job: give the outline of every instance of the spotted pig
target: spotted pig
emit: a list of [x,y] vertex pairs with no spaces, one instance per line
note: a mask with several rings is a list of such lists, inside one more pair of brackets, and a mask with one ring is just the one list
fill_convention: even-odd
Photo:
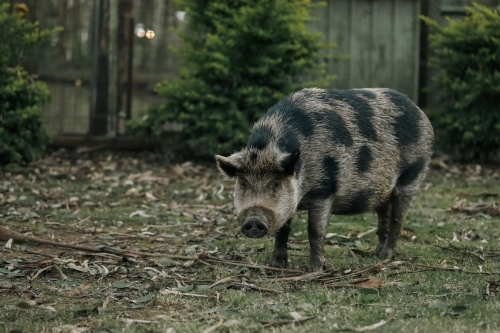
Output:
[[264,116],[254,124],[253,131],[245,148],[227,157],[215,155],[218,168],[226,178],[235,178],[234,205],[242,232],[247,237],[256,238],[275,233],[275,245],[271,266],[283,267],[288,265],[287,242],[291,228],[291,219],[297,210],[308,210],[308,232],[310,247],[310,271],[318,271],[324,268],[323,241],[330,214],[347,215],[374,212],[378,215],[378,244],[375,251],[380,257],[389,258],[393,256],[404,216],[415,197],[426,172],[432,155],[434,138],[433,129],[427,117],[407,96],[393,90],[380,88],[372,89],[330,90],[310,88],[290,94],[268,110]]

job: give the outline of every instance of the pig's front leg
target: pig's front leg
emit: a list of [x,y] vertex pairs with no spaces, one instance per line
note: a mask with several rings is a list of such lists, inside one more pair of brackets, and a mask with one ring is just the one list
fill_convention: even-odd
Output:
[[310,207],[308,213],[308,232],[311,251],[310,256],[310,264],[309,271],[313,272],[321,270],[324,268],[325,260],[324,256],[323,243],[327,225],[331,214],[331,210],[332,206],[331,202],[322,202]]
[[291,220],[290,218],[276,234],[275,241],[275,247],[273,252],[273,256],[271,266],[276,267],[288,267],[287,243],[291,229]]

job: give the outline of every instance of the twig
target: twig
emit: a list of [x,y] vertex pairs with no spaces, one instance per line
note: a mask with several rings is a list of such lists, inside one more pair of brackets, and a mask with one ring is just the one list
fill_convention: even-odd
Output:
[[[24,242],[30,242],[58,247],[67,248],[89,252],[100,252],[109,253],[122,256],[159,256],[182,259],[180,256],[174,256],[166,254],[148,253],[133,251],[126,250],[122,251],[104,246],[95,247],[89,246],[84,246],[64,243],[51,241],[29,236],[24,235],[8,229],[0,227],[0,240],[4,240],[6,241],[11,238],[15,241]],[[182,257],[183,258],[189,258],[190,261],[194,258],[186,257]]]
[[234,287],[244,288],[248,288],[256,290],[265,292],[278,293],[278,291],[276,290],[260,287],[248,284],[238,283],[233,284]]
[[209,298],[211,296],[197,294],[189,293],[184,293],[176,290],[172,290],[168,288],[166,288],[161,290],[160,289],[160,294],[164,295],[169,294],[179,295],[184,296],[188,296],[205,298]]
[[286,277],[274,279],[271,281],[276,282],[284,282],[293,281],[293,282],[306,280],[307,281],[316,279],[330,274],[330,272],[322,271],[316,271],[318,272],[313,272],[304,274],[297,276]]
[[220,318],[219,322],[216,324],[210,327],[203,331],[203,333],[210,333],[214,331],[218,328],[223,325],[224,321],[224,319],[222,318]]
[[284,268],[280,268],[269,266],[259,265],[249,264],[241,262],[236,262],[213,258],[200,258],[199,260],[207,261],[212,262],[219,262],[225,264],[246,267],[256,269],[262,269],[274,271],[284,272],[299,273],[303,273],[303,271],[288,269]]
[[264,321],[260,323],[264,326],[262,327],[275,327],[284,325],[288,324],[303,323],[305,322],[313,319],[317,317],[315,316],[311,316],[309,317],[305,317],[300,319],[294,320],[289,320],[274,322],[272,322]]
[[58,258],[58,256],[41,252],[36,251],[28,249],[27,248],[24,252],[37,255],[48,257],[54,259],[54,258]]
[[385,259],[385,260],[374,265],[366,269],[358,271],[348,274],[322,281],[326,284],[327,284],[339,281],[348,278],[363,274],[377,269],[387,263],[391,261],[391,259]]
[[38,271],[33,277],[33,278],[30,279],[33,280],[38,277],[41,273],[47,270],[52,268],[53,267],[55,266],[53,265],[51,266],[49,266],[39,270]]
[[55,265],[56,270],[58,271],[61,276],[61,277],[63,280],[67,280],[68,278],[63,272],[59,266],[57,265]]
[[457,248],[450,246],[446,247],[438,245],[435,245],[435,246],[444,250],[449,250],[457,253],[470,255],[475,257],[481,260],[482,262],[485,259],[476,253],[467,251],[464,247],[464,249]]
[[234,276],[231,276],[223,278],[215,282],[208,287],[208,289],[210,289],[218,285],[228,282],[233,282],[235,278],[239,277],[243,277],[245,275],[238,275]]
[[428,265],[420,264],[415,264],[414,266],[427,268],[431,270],[441,270],[459,272],[468,274],[487,275],[491,275],[500,274],[500,272],[476,272],[466,271],[462,269],[458,268],[459,269],[454,268],[444,267]]
[[396,272],[389,274],[388,277],[391,277],[397,275],[406,274],[417,273],[422,272],[431,271],[434,269],[423,269],[419,270],[415,270],[411,271],[408,270]]

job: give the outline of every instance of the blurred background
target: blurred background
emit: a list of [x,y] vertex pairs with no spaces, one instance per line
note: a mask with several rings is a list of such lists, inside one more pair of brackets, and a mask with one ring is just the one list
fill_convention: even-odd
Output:
[[[186,12],[173,0],[26,0],[22,1],[10,0],[11,5],[26,5],[26,19],[32,22],[38,21],[41,29],[50,29],[59,26],[64,30],[52,34],[25,58],[21,66],[47,84],[53,99],[42,107],[43,117],[47,131],[56,142],[60,138],[91,136],[119,136],[125,134],[126,121],[141,118],[141,112],[164,100],[155,94],[155,85],[161,81],[179,77],[180,57],[173,49],[179,46],[178,32],[186,28]],[[326,73],[338,76],[330,88],[342,89],[360,87],[387,87],[403,92],[422,108],[431,108],[437,101],[432,79],[436,69],[428,66],[433,50],[429,45],[429,26],[418,17],[424,15],[443,25],[447,24],[446,17],[461,19],[466,15],[465,6],[471,5],[473,1],[463,0],[325,0],[324,5],[313,9],[314,19],[307,23],[309,31],[322,33],[323,43],[335,43],[337,47],[320,51],[329,56],[346,58],[326,61]],[[499,0],[479,0],[478,3],[492,9],[500,5]],[[107,110],[111,107],[117,111],[115,119],[109,119]],[[108,76],[113,74],[118,83],[113,89]],[[169,129],[175,131],[181,127],[170,125]],[[116,101],[110,106],[109,100]]]
[[[428,85],[428,52],[427,29],[417,16],[422,14],[443,22],[445,16],[458,17],[465,15],[465,5],[470,5],[472,1],[456,0],[328,0],[325,7],[317,8],[315,14],[318,20],[310,23],[310,30],[322,32],[326,42],[335,42],[339,46],[330,52],[348,54],[349,58],[339,63],[332,63],[328,71],[339,76],[334,87],[341,89],[357,87],[389,87],[405,93],[422,107],[427,106],[429,98],[424,88]],[[29,20],[39,21],[41,29],[62,26],[64,31],[51,37],[49,41],[36,51],[36,56],[28,57],[25,67],[29,72],[38,74],[39,78],[47,83],[53,96],[52,101],[44,106],[44,115],[49,132],[53,136],[73,134],[78,135],[103,134],[94,121],[99,121],[98,113],[91,117],[91,82],[105,70],[91,71],[99,60],[94,51],[96,43],[106,43],[106,37],[99,25],[109,16],[109,2],[102,0],[52,0],[42,1],[23,1],[29,8]],[[119,0],[120,36],[118,50],[119,70],[123,88],[123,104],[120,109],[122,119],[137,117],[137,110],[144,110],[157,101],[153,90],[156,82],[178,76],[179,59],[171,47],[178,44],[177,35],[171,30],[182,25],[184,14],[172,0]],[[483,4],[493,7],[499,5],[499,0],[479,0]],[[131,80],[126,71],[132,71]],[[145,31],[152,31],[147,37]],[[126,88],[131,82],[131,89]],[[14,4],[20,1],[9,1]]]

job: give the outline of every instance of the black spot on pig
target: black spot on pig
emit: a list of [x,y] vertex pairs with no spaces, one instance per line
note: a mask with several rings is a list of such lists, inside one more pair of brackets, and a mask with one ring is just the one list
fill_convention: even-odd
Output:
[[[283,152],[288,153],[293,153],[300,150],[300,143],[298,139],[297,134],[293,131],[285,131],[285,133],[281,133],[281,135],[278,139],[277,144],[278,148]],[[295,172],[298,176],[302,165],[299,157],[295,164]]]
[[282,151],[287,153],[291,153],[299,149],[300,147],[300,143],[298,139],[297,134],[292,131],[285,131],[285,133],[279,133],[281,134],[277,142],[278,148]]
[[419,124],[421,117],[419,109],[407,96],[392,90],[387,90],[382,93],[403,113],[401,115],[395,118],[394,128],[396,137],[401,145],[407,145],[415,143],[419,141],[421,133],[420,134]]
[[267,117],[279,114],[282,118],[284,122],[285,128],[289,128],[304,137],[310,137],[314,132],[314,124],[312,120],[302,108],[298,105],[290,100],[289,96],[268,110],[266,115]]
[[296,165],[300,159],[300,151],[296,150],[292,152],[282,161],[281,162],[281,167],[282,167],[285,174],[289,175],[293,175],[296,171]]
[[370,167],[370,164],[373,159],[370,148],[365,145],[360,148],[360,149],[358,153],[356,165],[358,170],[358,172],[362,173],[368,171]]
[[356,124],[358,127],[361,135],[367,139],[374,141],[378,140],[376,132],[372,122],[372,118],[374,114],[374,112],[370,104],[363,98],[357,95],[355,90],[340,90],[336,91],[328,91],[328,98],[341,101],[347,104],[355,110],[354,116]]
[[348,202],[339,206],[333,208],[333,213],[340,215],[351,215],[363,213],[367,211],[369,207],[369,200],[372,195],[372,190],[361,190],[352,196]]
[[250,159],[251,163],[255,163],[257,162],[257,158],[258,156],[256,152],[252,152],[250,155]]
[[397,181],[397,185],[400,186],[406,186],[412,184],[418,177],[422,172],[425,167],[426,163],[424,159],[423,158],[419,158],[413,163],[404,167],[403,171],[399,177]]
[[322,167],[324,174],[324,179],[319,187],[315,188],[311,190],[305,195],[306,199],[312,200],[319,199],[323,200],[328,198],[337,192],[338,188],[338,184],[339,162],[333,157],[328,156],[323,158],[322,163]]
[[367,99],[375,99],[376,97],[376,96],[373,92],[366,90],[356,90],[355,93],[359,96],[361,96]]
[[251,147],[261,150],[265,149],[268,145],[273,136],[273,134],[270,128],[266,126],[260,126],[262,127],[255,128],[252,133],[249,139],[248,146]]
[[318,122],[323,124],[328,132],[331,133],[332,139],[335,143],[350,147],[353,145],[353,140],[350,132],[341,116],[334,111],[327,109],[313,114],[314,120]]

